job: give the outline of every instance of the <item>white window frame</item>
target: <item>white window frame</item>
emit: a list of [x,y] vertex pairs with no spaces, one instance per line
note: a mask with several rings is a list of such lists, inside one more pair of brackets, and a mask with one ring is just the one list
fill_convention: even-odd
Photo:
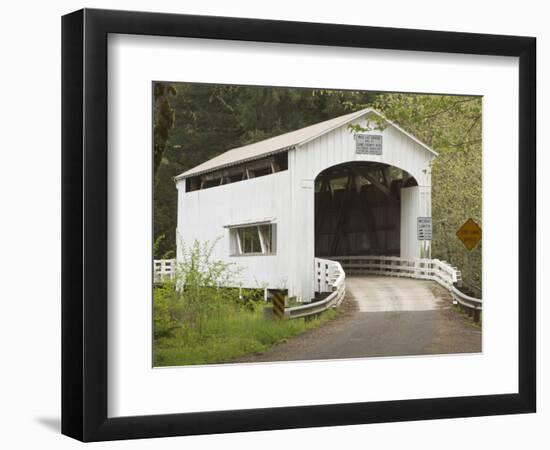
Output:
[[[254,223],[228,226],[230,235],[230,256],[267,256],[276,254],[276,223],[272,222],[264,222],[262,223]],[[261,252],[244,252],[239,231],[244,228],[254,228],[258,234],[261,250]],[[269,226],[271,230],[271,240],[270,251],[268,251],[268,244],[265,240],[265,233],[261,231],[261,226]]]

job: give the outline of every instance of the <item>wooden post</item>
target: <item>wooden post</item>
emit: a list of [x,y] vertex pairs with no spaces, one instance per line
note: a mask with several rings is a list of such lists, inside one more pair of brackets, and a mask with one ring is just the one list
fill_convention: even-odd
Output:
[[346,237],[344,230],[346,222],[347,224],[346,215],[348,212],[351,197],[352,189],[352,184],[353,180],[351,170],[348,174],[348,178],[345,192],[341,201],[340,207],[337,220],[332,242],[330,246],[330,254],[335,255],[337,251],[340,236]]

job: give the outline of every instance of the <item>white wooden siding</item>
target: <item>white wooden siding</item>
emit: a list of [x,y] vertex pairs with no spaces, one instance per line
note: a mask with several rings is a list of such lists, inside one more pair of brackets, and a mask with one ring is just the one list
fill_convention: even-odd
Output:
[[[374,131],[370,133],[383,135],[383,155],[365,155],[356,153],[354,136],[346,124],[289,152],[289,169],[291,180],[292,228],[295,232],[290,236],[291,246],[295,254],[291,261],[291,273],[301,274],[300,278],[294,280],[293,288],[304,298],[311,296],[314,290],[314,282],[313,269],[315,235],[314,212],[314,181],[320,172],[328,168],[339,164],[356,161],[368,161],[384,163],[405,170],[415,178],[418,184],[417,191],[422,193],[424,201],[416,207],[406,206],[406,212],[411,216],[401,220],[401,257],[405,248],[406,257],[421,257],[421,247],[416,238],[416,214],[412,219],[413,214],[421,213],[427,216],[431,215],[430,196],[431,189],[430,162],[435,155],[390,125],[384,131]],[[365,128],[368,124],[362,119],[359,123]]]
[[[354,138],[347,125],[343,125],[304,144],[288,151],[288,170],[267,176],[191,192],[185,192],[185,180],[178,181],[179,198],[178,203],[178,251],[182,251],[179,243],[191,244],[194,239],[212,241],[221,237],[213,256],[226,261],[235,263],[244,269],[239,283],[246,287],[288,288],[290,296],[295,296],[304,301],[309,301],[314,295],[315,222],[314,205],[314,182],[320,172],[335,165],[356,161],[368,161],[384,163],[405,170],[416,179],[418,186],[402,189],[400,255],[409,258],[422,256],[422,244],[417,241],[416,228],[417,215],[431,216],[431,183],[429,163],[436,155],[391,125],[382,131],[372,132],[383,135],[383,155],[356,154]],[[228,224],[252,221],[261,221],[272,217],[277,225],[277,254],[270,256],[230,256]],[[365,121],[361,118],[361,125],[366,126]]]
[[[287,237],[290,225],[289,204],[290,191],[288,170],[270,175],[201,190],[185,192],[185,180],[180,180],[177,184],[179,193],[178,198],[178,214],[177,229],[178,259],[181,259],[182,244],[191,245],[194,240],[214,242],[216,239],[220,239],[213,252],[212,258],[236,264],[242,271],[237,281],[244,287],[256,288],[260,287],[277,288],[287,288],[288,278],[289,243]],[[267,219],[276,224],[276,253],[272,255],[251,255],[231,256],[228,225],[263,221]]]

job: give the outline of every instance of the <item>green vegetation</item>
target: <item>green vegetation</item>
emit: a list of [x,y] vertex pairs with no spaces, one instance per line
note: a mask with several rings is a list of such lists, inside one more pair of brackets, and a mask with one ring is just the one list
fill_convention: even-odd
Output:
[[179,264],[177,276],[174,280],[155,286],[154,293],[154,366],[165,366],[216,363],[225,362],[247,353],[260,352],[275,344],[322,324],[336,315],[336,311],[331,310],[312,320],[307,321],[303,319],[275,321],[263,312],[270,304],[263,301],[263,291],[253,289],[221,288],[220,285],[233,285],[238,271],[233,265],[211,259],[212,250],[216,244],[194,242],[192,246],[183,250],[183,261]]
[[154,84],[154,124],[153,128],[154,140],[153,158],[154,162],[154,174],[157,174],[168,140],[169,130],[174,126],[175,118],[175,112],[170,103],[170,97],[175,96],[177,92],[174,86],[160,82]]
[[328,310],[319,317],[308,321],[300,319],[277,321],[265,319],[261,310],[258,308],[253,311],[240,309],[227,316],[223,316],[222,320],[209,319],[203,322],[202,335],[195,333],[176,332],[169,336],[155,339],[154,356],[154,366],[163,366],[186,365],[217,363],[226,362],[245,354],[261,352],[275,344],[284,342],[288,338],[302,333],[309,329],[314,328],[331,319],[337,314],[335,310]]
[[470,252],[457,237],[455,232],[471,217],[482,229],[482,98],[470,96],[419,95],[413,94],[384,94],[378,96],[370,105],[381,111],[389,118],[430,146],[439,154],[432,164],[432,208],[433,226],[432,257],[448,261],[462,271],[463,280],[465,291],[475,296],[480,296],[482,287],[482,242]]

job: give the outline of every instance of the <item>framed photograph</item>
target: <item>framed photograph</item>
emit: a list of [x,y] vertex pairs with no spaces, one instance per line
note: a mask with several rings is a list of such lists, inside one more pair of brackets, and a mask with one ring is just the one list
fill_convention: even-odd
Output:
[[246,19],[84,9],[62,17],[62,433],[83,441],[93,441],[536,412],[536,273],[535,38]]

